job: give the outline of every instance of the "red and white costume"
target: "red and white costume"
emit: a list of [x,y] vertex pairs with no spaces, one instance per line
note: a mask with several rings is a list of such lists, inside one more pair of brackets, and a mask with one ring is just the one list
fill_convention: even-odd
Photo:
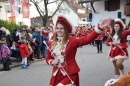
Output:
[[[46,59],[47,64],[52,66],[52,61],[56,58],[58,58],[65,71],[66,71],[72,80],[73,80],[74,84],[73,86],[79,86],[79,76],[78,71],[79,73],[80,69],[77,63],[75,58],[77,50],[77,48],[82,47],[80,46],[86,45],[92,42],[102,31],[98,29],[96,29],[96,30],[89,34],[89,35],[82,37],[77,38],[75,37],[69,37],[68,41],[65,45],[65,47],[64,45],[65,49],[61,51],[59,50],[60,46],[60,42],[58,42],[54,50],[50,52],[48,49]],[[52,75],[50,82],[50,86],[72,86],[70,79],[69,79],[61,67],[59,65],[57,66],[53,66]],[[53,42],[51,42],[50,44],[49,42],[49,47],[51,48]]]
[[[124,60],[128,59],[128,54],[127,47],[128,47],[126,43],[127,36],[130,35],[130,30],[123,30],[122,33],[123,39],[119,39],[119,38],[117,34],[117,33],[116,31],[113,37],[111,42],[111,38],[109,37],[106,43],[106,45],[111,46],[112,46],[110,51],[109,54],[109,58],[107,59],[114,61],[120,58],[123,58]],[[121,28],[124,29],[125,27],[125,26],[122,20],[117,18],[114,20],[115,24],[119,24],[120,26],[120,30]],[[116,42],[117,43],[119,44],[115,46],[116,45],[112,45],[112,41]]]
[[[111,44],[112,41],[110,40],[110,37],[108,39],[106,43],[106,45],[111,46],[111,48],[109,53],[109,58],[108,59],[113,61],[115,61],[116,59],[118,59],[118,58],[128,59],[128,51],[127,51],[127,48],[128,46],[127,46],[126,39],[128,35],[130,35],[130,30],[124,30],[122,33],[123,34],[123,40],[118,39],[118,36],[116,32],[115,35],[113,36],[114,41],[116,41],[117,43],[119,43],[120,48],[121,47],[121,49],[119,48],[118,46],[115,46]],[[126,53],[126,55],[123,52],[124,51]],[[121,50],[121,49],[123,49]],[[123,50],[123,51],[122,50]]]

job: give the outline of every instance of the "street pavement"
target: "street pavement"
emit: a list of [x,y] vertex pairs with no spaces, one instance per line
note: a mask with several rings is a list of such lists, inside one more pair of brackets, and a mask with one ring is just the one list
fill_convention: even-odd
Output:
[[[91,45],[87,45],[82,47],[83,48],[78,48],[78,50],[76,56],[76,60],[81,70],[79,73],[80,79],[80,86],[104,86],[105,82],[110,79],[112,78],[116,78],[114,76],[114,71],[113,66],[111,61],[107,60],[108,54],[110,47],[109,47],[104,44],[103,45],[103,53],[97,53],[97,48]],[[11,71],[0,71],[0,86],[49,86],[49,81],[51,76],[52,68],[52,67],[47,65],[45,61],[46,60],[40,60],[42,61],[35,62],[30,65],[30,69],[21,69],[21,67],[20,66],[11,68]],[[130,69],[130,60],[125,60],[124,63],[125,69],[125,73],[127,73]],[[128,49],[130,53],[130,48],[128,48]]]
[[[16,66],[21,66],[21,62],[20,59],[14,58],[15,57],[10,57],[11,61],[12,61],[10,67],[11,68],[18,67]],[[37,59],[35,56],[34,61],[31,61],[31,63],[33,63],[38,61],[45,60],[43,58],[41,59]],[[0,65],[0,71],[3,71],[1,69],[3,68],[3,64],[1,62]]]

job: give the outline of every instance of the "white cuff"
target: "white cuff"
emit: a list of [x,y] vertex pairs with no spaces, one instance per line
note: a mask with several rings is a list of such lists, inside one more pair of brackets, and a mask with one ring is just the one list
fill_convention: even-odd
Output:
[[48,61],[49,65],[51,65],[52,59]]
[[103,31],[97,28],[95,28],[95,31],[99,34],[103,33],[101,32]]
[[112,42],[109,42],[109,45],[112,45]]

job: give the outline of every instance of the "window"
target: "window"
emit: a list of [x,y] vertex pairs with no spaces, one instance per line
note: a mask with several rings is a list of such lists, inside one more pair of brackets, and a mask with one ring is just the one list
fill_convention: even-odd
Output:
[[84,19],[83,17],[83,21],[86,21],[85,17]]
[[9,5],[5,5],[5,8],[6,12],[10,12],[11,10]]
[[21,26],[24,25],[24,22],[19,22],[20,27]]
[[120,9],[120,0],[108,0],[110,1],[105,1],[105,10],[108,11],[115,11],[119,9]]
[[1,7],[0,5],[0,13],[1,11],[2,5]]
[[67,10],[67,13],[70,14],[70,10]]
[[62,13],[62,10],[59,10],[59,13]]
[[66,14],[66,10],[64,8],[63,13],[64,14]]
[[21,7],[18,7],[18,11],[20,15],[22,12],[22,11]]
[[130,5],[129,4],[125,4],[124,9],[124,13],[126,16],[130,16]]
[[130,0],[127,0],[127,4],[129,4],[130,6]]

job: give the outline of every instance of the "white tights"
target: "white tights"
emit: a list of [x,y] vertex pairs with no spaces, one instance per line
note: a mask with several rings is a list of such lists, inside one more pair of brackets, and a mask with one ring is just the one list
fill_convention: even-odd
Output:
[[23,57],[25,58],[22,58],[22,63],[21,61],[22,65],[27,65],[27,57]]

